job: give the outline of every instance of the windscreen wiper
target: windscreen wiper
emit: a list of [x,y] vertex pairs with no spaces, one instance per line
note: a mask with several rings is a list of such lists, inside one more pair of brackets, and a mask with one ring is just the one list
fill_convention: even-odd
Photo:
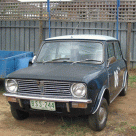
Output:
[[102,61],[90,59],[84,59],[86,60],[76,61],[71,64],[79,63],[87,61],[91,61],[100,62]]
[[61,60],[69,60],[71,58],[55,58],[57,59],[53,59],[52,61]]
[[58,58],[51,60],[47,61],[43,61],[43,63],[52,62],[60,60],[70,60],[70,58]]
[[92,61],[101,62],[103,61],[98,60],[88,59],[83,60],[86,61]]

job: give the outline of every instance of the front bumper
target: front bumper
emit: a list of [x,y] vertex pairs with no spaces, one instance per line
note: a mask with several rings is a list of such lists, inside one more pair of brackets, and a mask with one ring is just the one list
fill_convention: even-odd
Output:
[[[56,104],[56,111],[53,113],[59,113],[59,114],[61,113],[65,115],[66,114],[67,116],[67,114],[76,116],[79,115],[85,115],[90,114],[90,112],[92,105],[92,100],[88,99],[83,99],[61,98],[55,98],[51,97],[49,98],[48,96],[48,98],[44,96],[38,96],[22,95],[16,94],[4,93],[3,95],[7,97],[8,102],[13,106],[15,106],[15,108],[17,108],[21,110],[25,110],[29,112],[33,111],[35,110],[31,109],[30,104],[30,100],[44,101],[51,102],[55,102]],[[50,112],[48,111],[43,111],[46,112]]]
[[92,103],[92,100],[88,99],[78,99],[64,98],[50,98],[43,96],[38,97],[36,96],[21,95],[16,94],[4,93],[3,95],[7,97],[14,97],[19,99],[23,99],[34,100],[32,99],[37,100],[45,101],[54,102],[63,102],[67,103],[69,102],[84,103],[88,103],[86,104]]

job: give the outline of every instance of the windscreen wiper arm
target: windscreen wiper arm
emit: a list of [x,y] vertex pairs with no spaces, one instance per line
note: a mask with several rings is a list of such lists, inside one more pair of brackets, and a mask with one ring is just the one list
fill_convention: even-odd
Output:
[[58,58],[51,60],[47,61],[43,61],[43,63],[56,61],[61,60],[69,60],[71,58]]
[[86,61],[91,61],[102,62],[98,60],[86,59],[85,60],[77,61],[73,62],[72,64],[78,63]]
[[88,59],[83,60],[86,61],[93,61],[102,62],[100,60],[96,60]]

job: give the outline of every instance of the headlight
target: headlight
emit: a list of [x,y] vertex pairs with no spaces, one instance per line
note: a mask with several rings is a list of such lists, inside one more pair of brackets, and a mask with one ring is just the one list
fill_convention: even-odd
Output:
[[82,83],[74,83],[71,87],[71,92],[74,97],[81,98],[85,96],[87,92],[87,90],[86,86]]
[[16,80],[12,79],[6,79],[5,82],[5,86],[7,91],[11,93],[16,93],[18,88],[18,85]]

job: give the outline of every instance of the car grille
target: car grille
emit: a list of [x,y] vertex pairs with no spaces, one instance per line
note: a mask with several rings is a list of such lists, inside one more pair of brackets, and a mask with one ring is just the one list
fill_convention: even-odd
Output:
[[72,96],[70,90],[71,83],[69,82],[52,81],[46,81],[40,80],[42,81],[36,80],[30,80],[18,79],[17,81],[18,83],[19,89],[18,93],[21,94],[39,95],[52,96],[57,96],[70,97]]

